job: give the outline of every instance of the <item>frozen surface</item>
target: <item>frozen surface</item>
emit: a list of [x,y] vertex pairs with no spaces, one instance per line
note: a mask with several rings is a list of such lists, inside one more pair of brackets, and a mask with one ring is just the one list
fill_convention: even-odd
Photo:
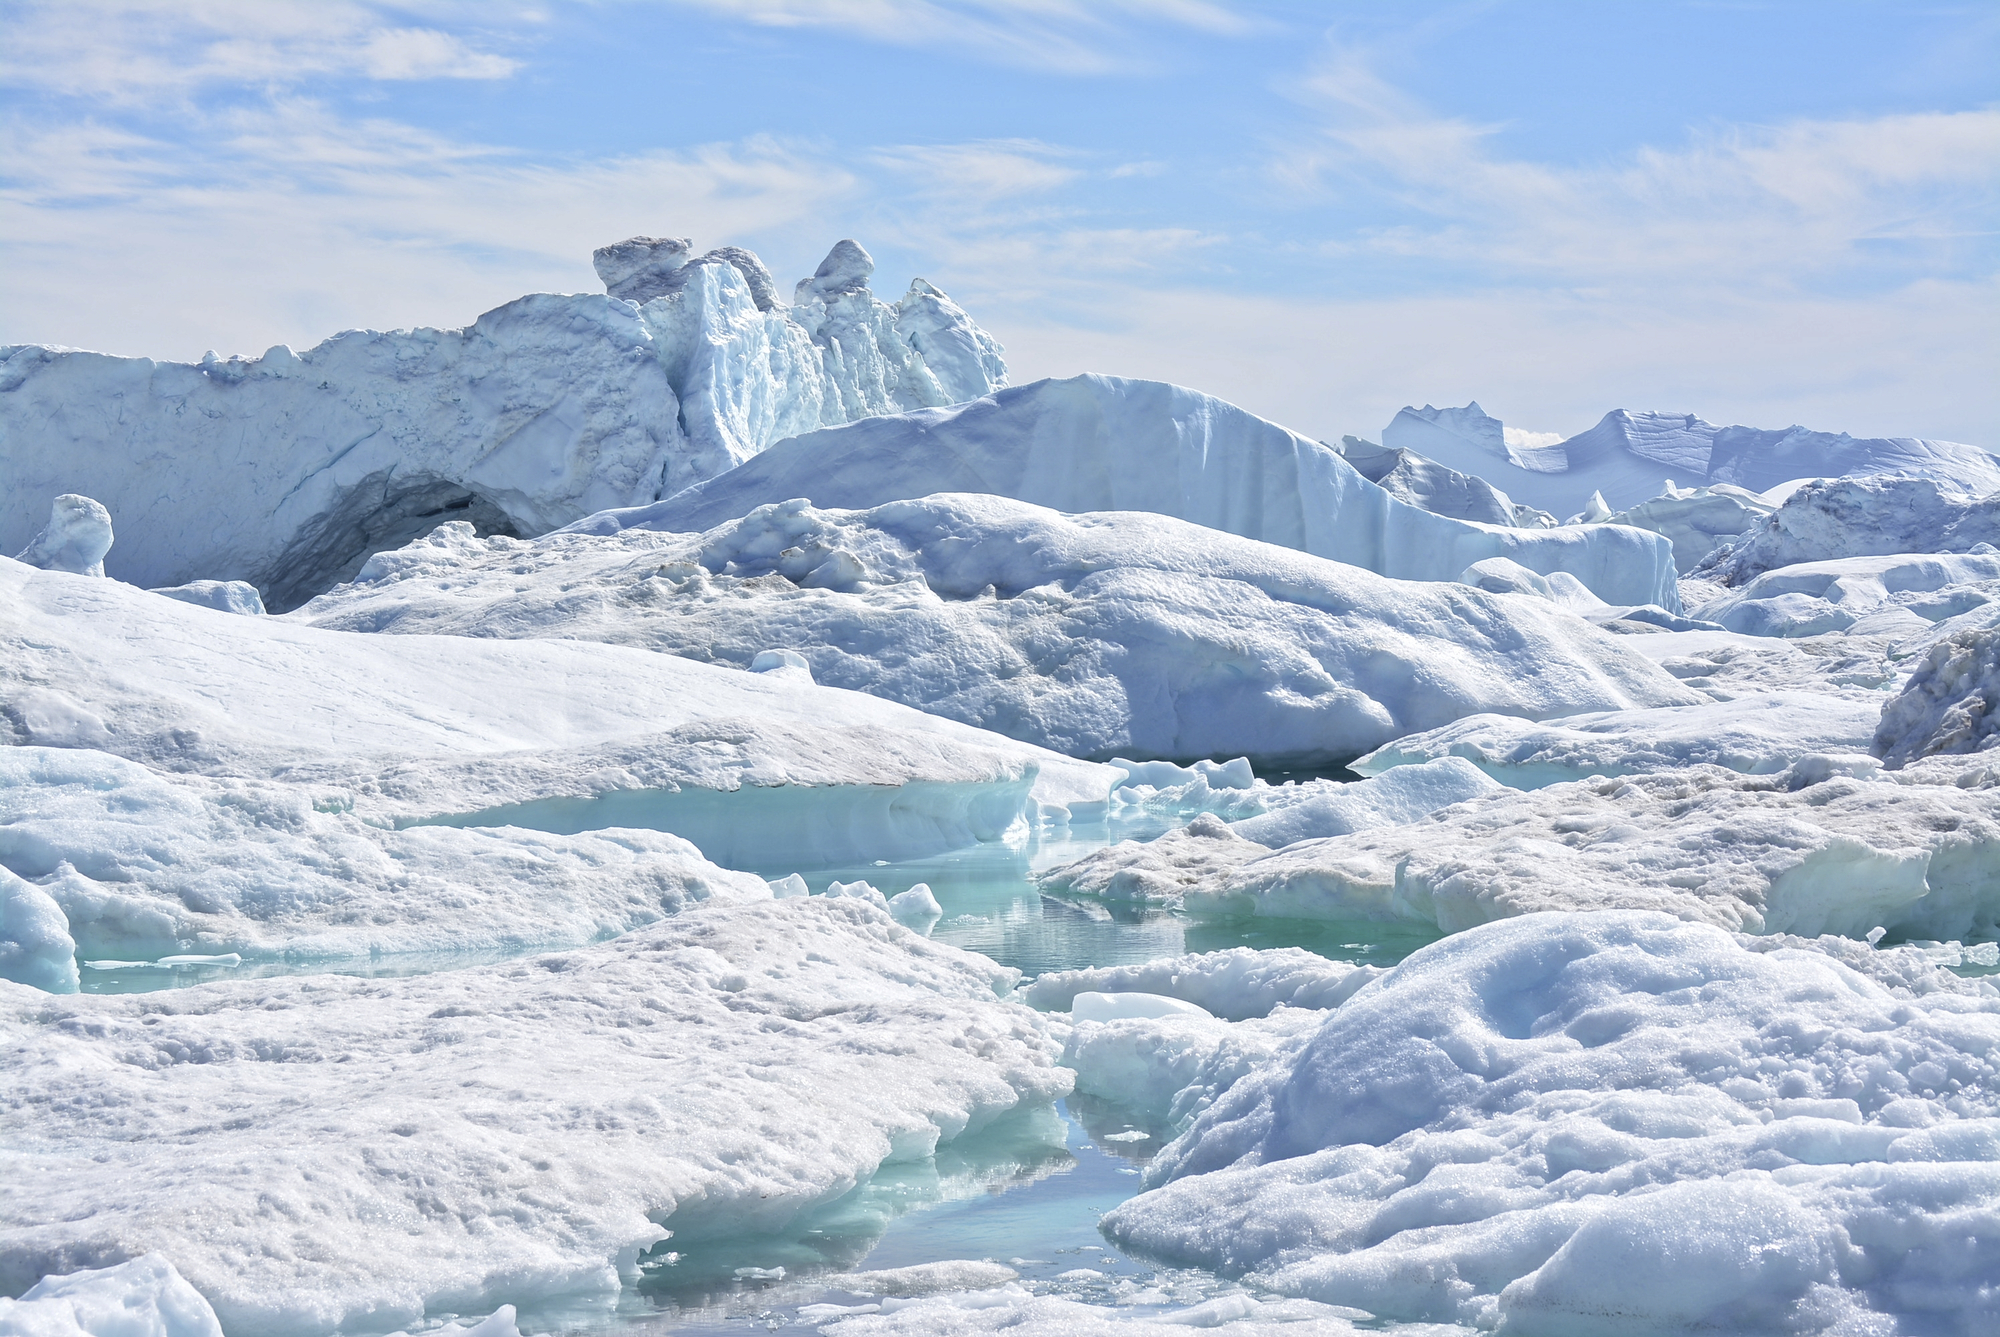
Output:
[[[409,953],[486,952],[580,945],[652,923],[700,901],[764,899],[769,893],[761,878],[716,867],[683,838],[644,829],[561,835],[515,828],[389,827],[367,823],[334,804],[316,804],[310,791],[265,781],[164,774],[93,749],[0,747],[0,867],[35,883],[30,892],[51,901],[61,929],[84,959],[150,960],[176,954],[238,954],[249,959],[364,960]],[[14,934],[16,882],[4,932]],[[40,983],[0,963],[0,976]]]
[[63,906],[46,889],[17,876],[5,866],[0,866],[0,978],[56,993],[72,993],[80,987],[75,943]]
[[1865,935],[1874,927],[1929,940],[1967,940],[2000,936],[2000,769],[1938,758],[1890,778],[1867,757],[1809,759],[1774,777],[1751,777],[1709,765],[1617,779],[1594,779],[1471,800],[1413,824],[1300,843],[1273,851],[1203,830],[1201,818],[1177,838],[1107,851],[1045,878],[1085,888],[1123,872],[1202,916],[1406,920],[1452,933],[1492,919],[1546,910],[1654,909],[1744,932]]
[[1541,723],[1492,715],[1472,716],[1427,732],[1400,738],[1351,764],[1364,775],[1387,779],[1396,767],[1460,757],[1502,784],[1525,789],[1589,777],[1655,772],[1699,764],[1721,766],[1748,774],[1774,774],[1808,755],[1866,753],[1875,734],[1884,700],[1803,692],[1781,692],[1688,706],[1594,713]]
[[678,1245],[721,1233],[770,1231],[843,1192],[886,1160],[913,1160],[1015,1108],[1049,1101],[1070,1087],[1041,1014],[994,997],[1015,975],[979,957],[925,941],[858,899],[814,897],[741,906],[710,905],[608,943],[486,970],[377,981],[328,976],[207,985],[164,995],[62,997],[0,984],[6,1196],[0,1196],[0,1287],[18,1291],[42,1275],[164,1251],[233,1331],[306,1335],[345,1325],[382,1330],[440,1310],[481,1312],[529,1297],[614,1290],[641,1252],[671,1232]]
[[1728,1330],[1989,1332],[2000,1315],[1991,1281],[2000,1271],[2000,1102],[2000,992],[1930,976],[1907,988],[1892,965],[1871,978],[1802,940],[1747,945],[1716,929],[1646,913],[1535,916],[1472,930],[1426,948],[1333,1013],[1296,1054],[1237,1081],[1147,1171],[1148,1192],[1112,1211],[1104,1224],[1115,1241],[1168,1259],[1244,1273],[1259,1287],[1406,1319],[1438,1319],[1544,1334]]
[[910,854],[997,836],[1037,804],[1102,805],[1119,773],[858,693],[613,646],[435,636],[369,636],[215,612],[110,581],[45,573],[0,558],[0,703],[16,743],[100,749],[161,770],[285,783],[311,799],[387,826],[435,822],[572,832],[616,826],[674,830],[728,866]]
[[[1354,1321],[1368,1316],[1356,1311],[1299,1300],[1262,1300],[1240,1292],[1188,1307],[1155,1312],[1133,1312],[1010,1286],[999,1290],[957,1293],[881,1305],[878,1312],[835,1317],[819,1330],[831,1337],[974,1337],[1002,1332],[1009,1337],[1181,1337],[1191,1330],[1218,1330],[1239,1337],[1346,1337],[1378,1329],[1372,1324],[1359,1328]],[[1398,1327],[1399,1337],[1457,1337],[1470,1331],[1460,1326],[1423,1324]]]
[[1514,499],[1565,517],[1585,510],[1594,492],[1615,512],[1655,498],[1669,480],[1698,485],[1727,484],[1760,493],[1792,480],[1850,475],[1914,475],[1962,492],[1983,493],[2000,490],[2000,459],[1975,445],[1910,438],[1859,438],[1796,427],[1774,430],[1711,424],[1694,415],[1613,410],[1589,430],[1555,444],[1508,444],[1501,424],[1473,404],[1463,408],[1404,408],[1382,433],[1385,447],[1410,449],[1451,469],[1481,477]]
[[1959,632],[1931,647],[1899,695],[1884,707],[1873,748],[1894,769],[1926,756],[1984,752],[2000,747],[2000,625]]
[[1969,489],[1928,478],[1821,479],[1795,490],[1777,510],[1716,559],[1702,574],[1737,588],[1766,572],[1789,566],[1850,558],[1902,554],[1989,552],[2000,543],[2000,478]]
[[643,306],[606,296],[537,294],[498,307],[461,330],[346,331],[301,354],[279,345],[258,358],[182,364],[31,345],[0,348],[0,553],[27,544],[57,494],[82,492],[104,503],[123,536],[107,567],[112,576],[146,586],[178,586],[197,579],[247,580],[281,612],[351,574],[371,551],[395,547],[448,518],[468,519],[484,532],[537,534],[608,507],[645,504],[728,469],[778,438],[876,413],[940,405],[985,394],[1006,380],[998,346],[944,295],[920,280],[895,308],[875,300],[865,283],[805,298],[795,311],[758,298],[756,257],[729,247],[682,264]]
[[0,1337],[222,1337],[223,1331],[210,1304],[180,1275],[166,1255],[151,1253],[109,1267],[79,1270],[41,1279],[17,1300],[0,1298]]
[[1132,510],[1159,513],[1406,579],[1449,581],[1478,559],[1504,555],[1541,574],[1567,570],[1608,603],[1678,607],[1671,545],[1659,536],[1612,525],[1525,530],[1455,520],[1402,503],[1363,477],[1334,450],[1213,397],[1164,383],[1089,375],[1010,388],[957,407],[876,418],[787,440],[732,471],[653,506],[596,516],[572,528],[603,534],[638,525],[669,530],[708,530],[764,505],[803,497],[824,508],[862,508],[944,492],[989,492],[1066,512]]
[[950,493],[856,512],[818,509],[797,501],[766,505],[702,535],[567,533],[532,542],[478,538],[459,525],[371,561],[359,582],[317,599],[292,618],[338,629],[605,641],[755,667],[777,646],[802,655],[816,682],[859,690],[1076,756],[1198,758],[1224,754],[1308,764],[1345,761],[1395,736],[1479,711],[1548,716],[1698,700],[1624,643],[1543,602],[1495,598],[1461,586],[1389,580],[1352,566],[1141,511],[1068,516],[1000,496]]
[[1939,554],[1906,553],[1806,561],[1765,571],[1692,610],[1699,616],[1738,633],[1761,636],[1800,637],[1847,630],[1904,636],[1920,633],[1928,625],[2000,601],[2000,554]]

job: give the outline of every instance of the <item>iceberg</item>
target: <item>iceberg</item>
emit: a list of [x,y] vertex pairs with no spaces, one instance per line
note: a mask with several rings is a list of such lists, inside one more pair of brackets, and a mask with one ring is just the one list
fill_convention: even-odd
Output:
[[[934,406],[983,395],[1006,382],[999,347],[954,303],[921,279],[894,308],[876,300],[854,268],[845,286],[806,293],[797,309],[773,304],[768,273],[751,253],[728,247],[669,268],[672,285],[613,283],[644,303],[608,295],[529,295],[486,313],[465,328],[343,332],[300,354],[280,345],[260,356],[176,363],[36,345],[0,346],[0,553],[20,550],[57,493],[94,496],[126,535],[107,567],[113,577],[154,588],[204,580],[247,581],[281,612],[353,574],[372,551],[396,547],[450,518],[492,533],[536,535],[606,508],[651,502],[728,469],[780,438],[869,414]],[[673,248],[661,247],[646,264],[665,266]]]
[[1909,960],[1918,953],[1794,939],[1753,942],[1659,913],[1541,914],[1470,930],[1424,948],[1326,1017],[1300,1048],[1236,1081],[1146,1171],[1146,1192],[1105,1216],[1107,1235],[1152,1257],[1240,1274],[1254,1289],[1361,1308],[1385,1318],[1551,1333],[1726,1331],[1850,1332],[1912,1329],[1969,1334],[1992,1325],[2000,1252],[1991,1206],[2000,1195],[1992,1057],[2000,1043],[2000,991]]
[[1616,639],[1543,602],[1501,599],[1460,586],[1388,580],[1352,566],[1141,511],[1067,515],[994,495],[948,494],[853,511],[814,508],[799,500],[766,505],[698,536],[649,532],[659,519],[601,534],[570,532],[532,542],[475,536],[466,525],[447,526],[403,550],[374,557],[357,582],[326,594],[287,619],[340,630],[603,641],[755,668],[784,645],[817,682],[862,691],[1076,756],[1195,758],[1246,753],[1253,761],[1344,762],[1396,736],[1483,710],[1545,718],[1607,708],[1683,704],[1700,699]]
[[1346,435],[1339,446],[1342,457],[1367,479],[1398,500],[1436,514],[1462,520],[1511,527],[1536,528],[1555,527],[1555,518],[1529,508],[1519,507],[1485,480],[1452,470],[1407,449],[1389,449]]
[[1564,517],[1584,510],[1595,492],[1612,512],[1640,505],[1674,479],[1703,486],[1725,484],[1759,494],[1796,479],[1865,475],[1902,475],[1929,479],[1951,490],[1978,494],[2000,491],[2000,458],[1977,446],[1914,438],[1858,438],[1797,427],[1776,430],[1717,426],[1694,415],[1613,410],[1587,431],[1553,444],[1509,444],[1501,423],[1474,404],[1461,408],[1403,408],[1383,433],[1383,446],[1410,450],[1448,468],[1485,479],[1513,499]]
[[652,1246],[779,1230],[889,1161],[916,1161],[1009,1112],[1044,1106],[1071,1089],[1043,1014],[998,998],[1018,977],[984,958],[927,941],[860,899],[809,897],[742,905],[709,904],[607,943],[480,969],[376,981],[327,975],[208,984],[164,995],[60,997],[0,982],[0,1140],[7,1147],[7,1193],[0,1196],[0,1289],[15,1293],[82,1260],[159,1251],[213,1307],[224,1330],[294,1337],[407,1325],[438,1311],[486,1313],[500,1305],[569,1294],[611,1298]]
[[1612,526],[1524,529],[1457,520],[1409,505],[1364,478],[1335,450],[1200,392],[1158,382],[1087,375],[1003,389],[961,406],[870,418],[792,438],[729,471],[651,506],[609,511],[571,525],[572,532],[607,534],[635,526],[686,531],[711,529],[763,506],[801,497],[822,508],[860,509],[949,491],[997,494],[1064,512],[1148,511],[1353,565],[1398,579],[1448,581],[1476,561],[1501,555],[1543,575],[1566,570],[1609,604],[1679,606],[1671,545],[1658,535]]
[[369,636],[218,612],[110,581],[37,570],[0,558],[0,710],[17,744],[97,749],[163,772],[283,785],[377,825],[516,826],[568,835],[612,826],[663,829],[692,840],[708,858],[730,867],[807,866],[942,850],[993,837],[1047,809],[1100,811],[1120,773],[862,694],[617,646],[440,636]]
[[1928,478],[1819,479],[1797,489],[1771,514],[1739,540],[1702,565],[1702,577],[1739,588],[1767,572],[1805,563],[1897,554],[1989,554],[2000,544],[2000,480],[1969,496],[1949,489]]

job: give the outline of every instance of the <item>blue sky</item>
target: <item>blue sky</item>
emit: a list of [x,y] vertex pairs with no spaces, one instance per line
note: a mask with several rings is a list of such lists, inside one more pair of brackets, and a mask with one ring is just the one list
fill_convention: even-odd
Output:
[[1016,380],[1094,370],[1190,383],[1314,435],[1375,434],[1402,403],[1478,401],[1516,427],[1574,433],[1614,406],[1693,411],[1718,421],[2000,441],[2000,5],[1863,2],[1228,3],[1224,0],[438,0],[186,0],[0,0],[0,337],[175,358],[311,344],[343,327],[457,324],[526,290],[594,291],[590,248],[637,232],[751,246],[788,286],[845,235],[877,256],[877,292],[891,299],[918,273],[950,291],[1005,342]]

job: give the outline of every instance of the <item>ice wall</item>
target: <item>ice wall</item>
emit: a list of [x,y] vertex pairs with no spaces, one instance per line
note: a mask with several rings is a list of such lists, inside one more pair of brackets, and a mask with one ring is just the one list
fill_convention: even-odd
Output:
[[576,527],[580,532],[607,533],[633,525],[684,530],[705,529],[746,514],[759,505],[804,497],[823,507],[862,508],[942,492],[990,492],[1066,512],[1134,510],[1155,512],[1405,579],[1451,581],[1475,561],[1502,555],[1542,574],[1567,570],[1611,604],[1679,606],[1670,544],[1660,536],[1611,525],[1525,530],[1454,520],[1399,501],[1355,471],[1337,451],[1198,391],[1158,382],[1087,375],[1011,388],[956,407],[874,418],[786,441],[736,469],[651,507],[597,517]]
[[852,262],[843,287],[805,292],[794,311],[777,304],[767,270],[748,252],[726,247],[660,272],[675,248],[663,245],[613,287],[645,297],[643,305],[610,296],[536,294],[492,310],[465,328],[344,332],[301,354],[279,345],[258,358],[172,363],[36,345],[0,346],[0,553],[21,551],[35,536],[57,494],[83,493],[103,503],[122,536],[107,573],[140,586],[178,586],[194,580],[246,580],[279,612],[352,575],[371,552],[401,545],[447,519],[470,520],[482,533],[537,534],[605,508],[647,503],[728,469],[779,438],[875,413],[938,405],[987,393],[1006,379],[999,347],[944,295],[920,280],[896,307],[877,301]]
[[1472,404],[1462,408],[1404,408],[1383,432],[1384,446],[1412,450],[1452,469],[1476,475],[1505,490],[1511,498],[1565,517],[1583,511],[1595,491],[1615,512],[1657,496],[1668,479],[1684,484],[1728,483],[1757,493],[1794,479],[1852,475],[1906,475],[1926,477],[1955,490],[1979,493],[2000,490],[2000,459],[1976,445],[1912,438],[1860,438],[1797,427],[1772,430],[1711,424],[1695,415],[1613,410],[1589,430],[1550,446],[1508,446],[1501,423]]

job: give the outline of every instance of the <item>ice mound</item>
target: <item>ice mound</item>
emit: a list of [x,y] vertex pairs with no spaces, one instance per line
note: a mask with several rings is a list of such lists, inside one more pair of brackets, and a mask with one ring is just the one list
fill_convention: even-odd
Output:
[[1899,695],[1884,706],[1873,749],[1893,769],[1921,757],[1979,752],[2000,748],[2000,625],[1981,629],[1961,632],[1932,647]]
[[331,796],[362,820],[379,825],[515,826],[566,834],[616,826],[673,831],[725,866],[786,868],[933,852],[997,836],[1042,805],[1101,810],[1119,773],[858,693],[615,646],[440,636],[372,636],[293,625],[276,618],[225,617],[119,583],[41,572],[0,558],[0,711],[13,743],[99,749],[159,770],[290,786],[316,803]]
[[1856,475],[1905,475],[1931,479],[1949,489],[1978,494],[2000,490],[2000,459],[1975,445],[1911,438],[1856,438],[1797,427],[1775,430],[1717,426],[1694,415],[1613,410],[1590,430],[1556,443],[1508,442],[1502,425],[1473,403],[1464,408],[1404,408],[1383,432],[1384,446],[1409,449],[1449,468],[1484,478],[1515,500],[1566,517],[1582,510],[1595,492],[1612,512],[1640,505],[1674,479],[1702,486],[1726,484],[1759,494],[1791,480]]
[[97,577],[105,576],[104,558],[114,544],[110,513],[103,505],[88,497],[75,494],[64,494],[55,499],[47,522],[16,559],[39,568]]
[[916,1160],[1007,1111],[1049,1102],[1071,1087],[1041,1013],[995,998],[1016,976],[981,957],[926,941],[859,900],[811,897],[741,906],[710,905],[608,943],[490,968],[375,981],[328,975],[211,984],[160,995],[59,997],[0,983],[0,1138],[12,1154],[0,1206],[0,1289],[18,1292],[44,1274],[89,1259],[159,1249],[213,1305],[225,1330],[282,1336],[409,1324],[438,1309],[483,1313],[500,1304],[580,1292],[614,1296],[640,1253],[670,1234],[677,1243],[779,1230],[890,1160]]
[[818,682],[862,691],[1078,756],[1346,760],[1397,735],[1483,710],[1546,718],[1578,711],[1698,700],[1639,655],[1551,606],[1497,599],[1461,586],[1391,581],[1350,566],[1140,511],[1067,516],[1000,496],[960,494],[889,503],[864,512],[815,509],[798,500],[766,506],[701,536],[561,534],[528,544],[449,529],[371,563],[362,581],[319,598],[293,617],[338,629],[602,640],[754,667],[769,646],[793,647]]
[[1947,619],[2000,600],[2000,554],[1937,555],[1909,553],[1803,562],[1764,572],[1702,604],[1697,611],[1702,618],[1741,634],[1793,638],[1849,631],[1907,637]]
[[1378,968],[1331,960],[1300,948],[1257,950],[1241,947],[1222,951],[1190,954],[1132,965],[1089,968],[1045,973],[1017,994],[1023,1002],[1044,1010],[1067,1011],[1077,996],[1087,992],[1152,994],[1188,1002],[1226,1022],[1266,1016],[1280,1007],[1319,1010],[1334,1008],[1363,984],[1382,973]]
[[861,508],[944,492],[992,493],[1066,512],[1149,511],[1406,579],[1450,581],[1474,561],[1504,555],[1541,574],[1566,570],[1610,604],[1679,606],[1670,545],[1659,536],[1608,525],[1536,530],[1473,524],[1408,506],[1364,478],[1334,450],[1213,397],[1168,384],[1089,375],[1010,388],[955,407],[873,418],[791,439],[723,475],[650,507],[595,516],[572,528],[605,535],[627,527],[703,530],[743,516],[760,506],[806,497],[819,507]]
[[1830,478],[1808,483],[1793,492],[1775,512],[1708,564],[1700,574],[1724,584],[1739,588],[1766,572],[1805,563],[1897,554],[1966,553],[1985,545],[2000,545],[2000,477],[1969,495],[1931,478]]
[[219,611],[254,616],[264,615],[267,611],[255,586],[243,581],[200,580],[177,586],[156,588],[150,592]]
[[22,879],[0,863],[0,978],[55,993],[74,993],[80,986],[76,947],[63,906],[43,888]]
[[1490,792],[1500,786],[1476,766],[1459,756],[1447,755],[1426,762],[1397,766],[1358,783],[1330,788],[1317,797],[1232,824],[1236,834],[1273,849],[1305,839],[1321,838],[1416,821],[1442,808]]
[[1270,852],[1268,847],[1238,834],[1216,814],[1204,813],[1180,829],[1148,841],[1126,840],[1073,862],[1041,873],[1037,880],[1045,891],[1137,904],[1179,906],[1190,891],[1220,883],[1242,865]]
[[962,310],[921,279],[897,306],[877,302],[864,283],[786,309],[758,258],[728,246],[695,258],[681,239],[640,238],[600,251],[599,266],[619,296],[533,294],[486,313],[461,330],[346,331],[301,354],[279,345],[259,357],[180,364],[29,345],[0,348],[0,551],[14,552],[33,533],[46,497],[73,487],[101,499],[126,531],[109,572],[144,587],[179,586],[196,579],[247,580],[280,612],[352,575],[371,552],[395,547],[449,519],[464,519],[485,533],[538,534],[606,508],[649,503],[730,468],[778,439],[869,414],[936,406],[984,395],[1006,381],[1000,349]]
[[1154,1257],[1241,1273],[1256,1288],[1362,1308],[1385,1317],[1551,1333],[1729,1331],[1984,1331],[1999,1317],[1990,1280],[2000,1273],[1999,1073],[2000,995],[1987,985],[1919,994],[1885,985],[1798,941],[1755,952],[1718,930],[1648,913],[1535,916],[1461,933],[1420,951],[1330,1015],[1296,1055],[1238,1080],[1148,1170],[1148,1191],[1105,1216],[1109,1236]]
[[151,1253],[112,1266],[43,1277],[16,1300],[0,1298],[0,1337],[222,1337],[223,1330],[208,1302],[178,1272],[164,1254]]
[[[1197,915],[1407,921],[1451,933],[1488,920],[1546,910],[1651,909],[1743,932],[1865,935],[1874,927],[1932,940],[2000,937],[2000,769],[1910,771],[1911,784],[1883,777],[1873,757],[1808,758],[1775,777],[1752,777],[1706,765],[1651,775],[1576,781],[1527,792],[1503,791],[1443,810],[1419,822],[1266,850],[1247,841],[1156,841],[1124,855],[1142,875]],[[1114,850],[1043,876],[1047,883],[1103,877]]]
[[[144,960],[190,952],[285,960],[370,959],[409,953],[493,952],[582,945],[650,924],[701,901],[764,899],[770,894],[761,878],[716,867],[683,838],[642,829],[560,836],[515,828],[389,827],[362,821],[349,810],[350,796],[268,782],[163,774],[96,750],[0,747],[0,868],[27,879],[61,928],[48,952],[75,980],[74,958]],[[61,986],[16,971],[0,956],[0,976],[61,991]],[[12,908],[0,937],[15,933]]]
[[1360,774],[1387,780],[1402,766],[1459,757],[1502,784],[1525,790],[1582,778],[1666,771],[1695,764],[1714,765],[1756,776],[1780,772],[1806,755],[1867,753],[1880,717],[1880,697],[1859,699],[1812,692],[1778,692],[1694,705],[1581,714],[1542,723],[1495,715],[1470,716],[1430,731],[1400,738],[1351,763]]

